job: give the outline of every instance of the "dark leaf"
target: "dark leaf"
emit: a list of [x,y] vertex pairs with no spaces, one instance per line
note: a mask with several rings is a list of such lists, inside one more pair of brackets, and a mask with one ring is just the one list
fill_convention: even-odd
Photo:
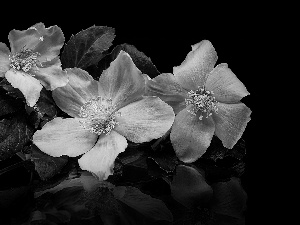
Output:
[[175,168],[178,163],[178,159],[175,154],[173,148],[169,144],[167,145],[161,144],[161,150],[158,150],[154,152],[151,156],[151,157],[161,168],[167,172],[172,172]]
[[245,141],[242,139],[240,139],[232,149],[228,149],[223,146],[221,141],[217,138],[215,136],[212,140],[211,144],[207,151],[202,157],[205,158],[214,160],[215,162],[228,156],[230,156],[239,160],[241,160],[246,154]]
[[229,181],[225,182],[217,182],[219,183],[212,184],[214,195],[212,203],[212,210],[216,213],[236,218],[240,219],[244,218],[244,213],[246,209],[247,194],[246,193],[242,187],[239,179],[237,178],[231,178]]
[[134,209],[146,217],[156,221],[163,220],[171,222],[173,221],[173,216],[169,209],[166,206],[164,202],[158,199],[153,198],[149,195],[143,193],[137,188],[129,186],[126,186],[124,192],[124,187],[120,186],[119,187],[115,187],[121,189],[123,193],[123,195],[119,195],[118,200],[119,200],[130,207]]
[[60,172],[60,171],[63,167],[68,161],[68,157],[67,156],[55,157],[50,156],[46,154],[39,150],[36,146],[32,145],[31,148],[31,159],[34,163],[35,165],[35,169],[43,181],[53,177],[55,175]]
[[240,177],[244,174],[245,168],[245,163],[242,161],[239,162],[232,167],[232,169],[235,173],[235,176]]
[[146,162],[148,154],[144,151],[142,151],[137,148],[132,147],[128,147],[125,152],[119,154],[118,157],[118,158],[123,165],[138,167],[140,168],[147,169],[147,162]]
[[139,149],[133,148],[127,148],[125,152],[121,153],[120,153],[118,157],[121,162],[125,165],[130,164],[136,161],[141,158],[144,154],[144,152],[142,151],[137,150]]
[[[122,175],[119,179],[119,182],[128,184],[129,183],[137,183],[146,182],[153,179],[149,174],[147,169],[137,166],[136,166],[127,165],[123,167]],[[144,163],[141,164],[144,165]]]
[[46,195],[41,196],[36,199],[39,211],[44,215],[41,219],[46,219],[47,221],[51,221],[59,224],[69,222],[71,218],[73,213],[79,213],[86,208],[81,204],[80,200],[83,192],[83,188],[77,187],[68,187],[70,188],[65,188],[55,193],[51,194],[50,192]]
[[90,192],[85,192],[84,197],[86,201],[85,206],[95,215],[107,214],[112,215],[117,215],[120,210],[121,205],[120,204],[115,198],[113,194],[108,188],[104,187],[99,187],[94,190]]
[[89,192],[92,191],[98,187],[100,182],[88,172],[84,171],[83,171],[78,174],[70,173],[68,177],[61,182],[54,186],[40,191],[35,192],[35,197],[38,197],[46,193],[55,193],[66,188],[73,187],[80,187]]
[[56,208],[64,208],[69,210],[70,211],[76,211],[76,207],[75,204],[80,203],[77,205],[81,205],[81,198],[84,190],[81,186],[75,187],[76,186],[72,187],[65,188],[57,192],[53,195],[53,203]]
[[61,61],[63,69],[66,68],[73,68],[75,67],[83,69],[91,65],[97,64],[101,59],[105,55],[101,54],[108,49],[112,44],[112,42],[115,37],[114,33],[114,29],[110,27],[100,26],[93,26],[76,34],[75,36],[73,35],[65,46],[63,52],[61,56]]
[[38,208],[43,212],[49,217],[49,212],[65,210],[70,213],[72,218],[82,219],[95,216],[103,213],[108,214],[117,214],[119,210],[120,203],[116,200],[113,193],[114,185],[104,181],[100,181],[89,173],[85,171],[81,171],[78,175],[74,174],[70,174],[69,177],[54,187],[35,193],[35,197],[39,203],[40,207]]
[[0,205],[0,210],[4,209],[5,208],[10,208],[10,207],[18,202],[22,196],[28,192],[29,188],[30,187],[25,186],[21,187],[7,190],[0,191],[0,200],[1,198]]
[[170,139],[170,135],[171,129],[169,129],[165,134],[154,142],[151,146],[152,150],[156,151],[160,151],[161,150],[167,146],[172,146],[171,143]]
[[58,210],[55,208],[51,208],[44,212],[44,211],[37,210],[31,213],[30,225],[37,225],[41,224],[44,225],[56,225],[59,223],[65,223],[69,222],[71,217],[69,212],[64,210]]
[[54,101],[49,96],[48,92],[44,89],[43,88],[40,94],[40,97],[36,104],[33,108],[26,105],[26,109],[28,114],[30,115],[29,117],[29,121],[36,129],[39,128],[39,124],[42,128],[43,125],[51,120],[56,116],[57,116],[57,110]]
[[7,95],[0,93],[0,116],[1,116],[12,113],[16,112],[21,109],[24,105],[25,104],[21,104],[23,103]]
[[[55,174],[57,175],[45,181],[39,180],[38,180],[35,182],[33,187],[36,192],[42,192],[50,189],[57,186],[58,185],[68,178],[72,173],[76,173],[77,169],[78,168],[76,168],[78,164],[77,160],[72,158],[68,158],[68,162],[62,168],[59,173]],[[33,165],[35,168],[34,162]]]
[[149,176],[153,177],[154,178],[161,178],[167,176],[167,172],[161,168],[157,162],[152,158],[148,157],[150,158],[147,158],[147,163],[148,169],[147,169]]
[[12,156],[16,153],[22,150],[23,146],[29,141],[33,134],[33,129],[27,125],[25,118],[22,116],[17,116],[10,120],[6,119],[4,119],[0,120],[0,161],[8,158]]
[[220,214],[216,213],[213,213],[213,217],[211,221],[209,221],[208,225],[245,225],[245,218],[236,218]]
[[35,106],[36,111],[38,111],[41,115],[42,117],[46,115],[51,118],[55,117],[57,113],[56,106],[55,108],[55,103],[52,98],[51,93],[45,90],[47,89],[42,89],[42,91],[40,93],[40,97],[38,101]]
[[7,93],[8,95],[13,97],[16,98],[20,98],[25,100],[24,96],[21,91],[17,88],[12,87],[12,86],[6,79],[5,77],[0,83],[0,87],[4,89]]
[[139,51],[135,46],[131,45],[124,43],[126,44],[122,44],[115,47],[112,52],[111,55],[112,60],[114,60],[118,55],[121,50],[123,50],[129,54],[137,68],[144,74],[146,74],[152,78],[160,74],[160,73],[152,62],[150,58],[146,56],[143,52]]
[[16,188],[11,188],[7,190],[0,191],[0,224],[2,225],[9,224],[13,224],[10,222],[14,221],[13,225],[14,224],[22,224],[20,223],[27,220],[31,210],[32,210],[34,206],[33,207],[34,202],[33,195],[30,189],[30,186],[21,186]]
[[211,187],[207,184],[204,177],[194,168],[182,165],[176,166],[176,172],[170,185],[171,189],[171,194],[173,198],[185,206],[188,207],[198,206],[208,202],[208,201],[212,196],[213,192]]
[[51,118],[55,117],[56,113],[57,113],[56,109],[54,105],[44,101],[38,101],[36,105],[36,110],[40,116],[40,118],[42,118],[46,115]]

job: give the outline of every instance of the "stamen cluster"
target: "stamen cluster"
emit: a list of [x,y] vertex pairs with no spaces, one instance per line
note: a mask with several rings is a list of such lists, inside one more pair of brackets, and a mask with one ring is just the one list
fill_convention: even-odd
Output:
[[[204,86],[202,87],[199,86],[197,90],[195,91],[192,90],[188,92],[188,97],[190,98],[185,99],[186,106],[191,105],[193,105],[193,108],[190,110],[189,111],[192,115],[196,115],[196,113],[200,110],[202,111],[200,112],[205,112],[207,116],[205,117],[207,118],[212,115],[211,111],[217,112],[218,110],[217,106],[216,105],[217,101],[216,101],[212,91],[207,91]],[[201,120],[202,120],[203,116],[202,115],[198,118]]]
[[24,49],[19,52],[9,56],[10,63],[10,67],[11,67],[16,70],[21,70],[25,72],[27,72],[34,66],[36,66],[38,60],[37,59],[40,54],[37,52],[33,52],[32,50],[28,49]]
[[87,102],[81,107],[79,117],[86,119],[81,121],[81,124],[87,129],[96,134],[100,135],[105,132],[107,136],[110,132],[118,123],[115,119],[116,115],[120,116],[120,112],[116,112],[114,113],[115,108],[112,103],[112,100],[103,97],[99,97],[92,99]]

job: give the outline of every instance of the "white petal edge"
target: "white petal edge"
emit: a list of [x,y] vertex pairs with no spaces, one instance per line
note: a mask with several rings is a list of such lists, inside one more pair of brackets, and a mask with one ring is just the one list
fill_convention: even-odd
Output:
[[239,102],[242,98],[248,95],[249,95],[249,93],[244,85],[228,67],[227,63],[223,63],[215,67],[208,77],[205,85],[206,87],[209,91],[213,91],[214,95],[217,101],[225,103],[235,103]]
[[128,144],[126,138],[114,131],[112,131],[107,135],[101,135],[96,144],[92,149],[81,157],[78,161],[79,165],[80,165],[81,169],[86,170],[93,173],[97,176],[99,180],[107,180],[108,176],[113,174],[114,162],[119,153],[124,152]]
[[43,126],[41,130],[36,131],[33,137],[33,142],[40,150],[49,155],[55,157],[59,157],[63,155],[67,155],[71,157],[75,157],[85,153],[91,149],[95,145],[98,135],[95,134],[83,128],[80,123],[80,119],[74,118],[70,118],[64,119],[60,117],[57,117],[47,123]]
[[151,96],[145,96],[143,99],[132,103],[118,110],[121,114],[121,116],[116,116],[116,119],[119,123],[114,130],[121,134],[129,140],[136,143],[141,143],[146,142],[162,137],[171,127],[174,121],[175,115],[173,110],[171,106],[161,100],[160,98]]
[[38,100],[40,96],[40,91],[41,91],[43,87],[37,79],[25,73],[11,69],[10,70],[6,72],[5,76],[7,80],[14,88],[18,88],[23,94],[26,100],[27,104],[31,107],[35,105]]

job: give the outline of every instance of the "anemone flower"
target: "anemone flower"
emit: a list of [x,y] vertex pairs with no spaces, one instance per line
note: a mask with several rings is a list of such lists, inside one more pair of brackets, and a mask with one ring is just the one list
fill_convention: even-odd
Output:
[[0,43],[0,77],[5,77],[10,84],[15,88],[19,89],[23,94],[28,105],[32,107],[34,106],[39,98],[41,89],[44,87],[48,90],[53,90],[58,87],[66,85],[67,81],[67,77],[65,71],[62,71],[60,61],[58,56],[60,50],[64,43],[64,36],[60,28],[56,26],[52,26],[46,29],[43,23],[39,23],[24,31],[14,30],[10,32],[8,37],[10,42],[11,52],[4,43]]
[[172,107],[167,104],[157,97],[149,96],[143,96],[145,89],[145,76],[137,69],[129,55],[125,52],[121,51],[116,59],[111,63],[109,68],[103,72],[99,79],[99,82],[94,80],[86,71],[76,68],[66,70],[69,81],[66,86],[57,88],[53,92],[53,97],[57,105],[65,112],[73,118],[62,118],[58,117],[49,122],[34,134],[33,139],[34,144],[42,151],[54,157],[58,157],[65,155],[72,157],[83,155],[78,161],[81,168],[95,174],[100,180],[104,180],[112,174],[115,158],[127,148],[127,139],[136,143],[142,143],[159,138],[165,134],[173,124],[175,116]]
[[181,65],[173,68],[173,74],[167,73],[161,74],[151,80],[147,80],[147,95],[152,96],[157,96],[167,103],[172,106],[176,115],[173,125],[171,129],[170,138],[172,145],[179,159],[184,162],[194,162],[203,155],[209,146],[214,133],[222,142],[224,147],[231,149],[241,137],[250,118],[251,110],[244,104],[239,101],[244,97],[249,94],[245,87],[232,71],[228,68],[227,64],[220,64],[214,68],[217,59],[217,55],[212,44],[205,40],[192,46],[192,50]]

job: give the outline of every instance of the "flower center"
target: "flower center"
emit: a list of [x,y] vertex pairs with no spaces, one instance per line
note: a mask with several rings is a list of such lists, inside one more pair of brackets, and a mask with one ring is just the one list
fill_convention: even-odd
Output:
[[[202,87],[199,86],[197,90],[195,91],[192,90],[188,92],[188,96],[190,96],[186,99],[185,100],[186,106],[191,105],[193,106],[191,110],[187,110],[193,115],[197,115],[195,114],[200,110],[202,111],[200,112],[205,112],[207,116],[205,117],[207,118],[211,115],[212,115],[211,111],[217,112],[218,110],[217,106],[216,105],[217,101],[216,101],[212,91],[207,91],[204,86]],[[203,116],[201,115],[198,119],[202,120]]]
[[87,102],[81,107],[79,117],[86,119],[81,121],[81,125],[85,128],[89,130],[93,133],[100,135],[103,133],[109,134],[110,132],[118,123],[115,119],[116,115],[120,116],[120,112],[114,112],[115,108],[112,103],[112,101],[113,100],[102,97],[98,96],[100,97],[94,98],[92,99]]
[[16,70],[21,70],[25,72],[28,72],[34,65],[35,67],[38,61],[37,59],[40,54],[41,53],[35,52],[34,52],[30,49],[22,49],[20,52],[13,54],[9,56],[10,63],[10,67],[11,67]]

